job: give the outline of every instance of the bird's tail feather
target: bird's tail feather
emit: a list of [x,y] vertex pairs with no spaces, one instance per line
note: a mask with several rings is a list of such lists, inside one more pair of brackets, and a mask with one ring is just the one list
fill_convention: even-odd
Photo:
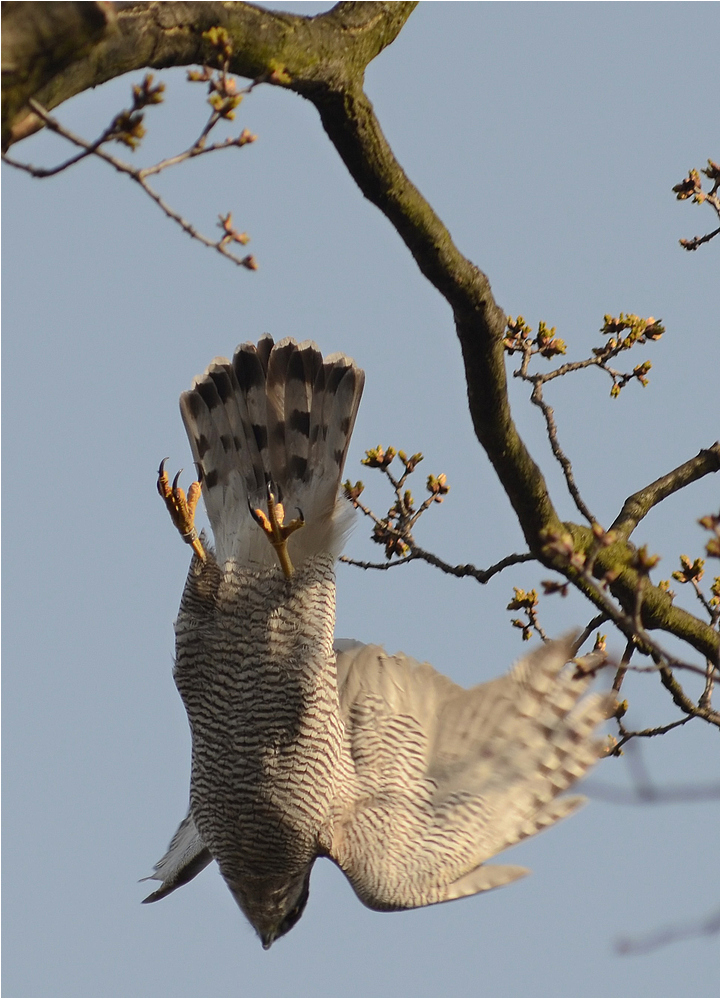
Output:
[[213,533],[218,561],[222,564],[229,558],[258,566],[274,564],[275,554],[253,519],[249,507],[265,508],[268,487],[283,504],[288,520],[302,515],[305,527],[291,535],[287,548],[294,565],[319,552],[339,553],[352,516],[351,506],[338,498],[340,480],[364,384],[364,373],[344,354],[332,354],[324,360],[317,346],[309,341],[299,344],[288,337],[277,344],[266,334],[257,345],[246,343],[237,348],[232,361],[217,357],[179,402],[195,460],[202,474],[204,500]]

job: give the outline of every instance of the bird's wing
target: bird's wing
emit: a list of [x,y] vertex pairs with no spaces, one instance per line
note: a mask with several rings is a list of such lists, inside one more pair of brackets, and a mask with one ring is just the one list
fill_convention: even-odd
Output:
[[362,900],[376,908],[400,908],[446,900],[488,889],[522,876],[526,869],[481,867],[485,860],[575,811],[585,801],[581,796],[557,797],[583,776],[599,758],[600,746],[594,730],[607,715],[609,695],[586,694],[592,675],[566,664],[573,653],[571,638],[542,646],[499,678],[466,691],[433,669],[402,654],[388,656],[381,647],[346,643],[337,654],[338,684],[356,783],[336,827],[333,856],[346,872]]
[[190,810],[173,836],[166,854],[154,866],[154,873],[141,881],[157,880],[162,882],[161,886],[142,901],[146,903],[157,901],[191,880],[205,868],[213,859],[197,831]]

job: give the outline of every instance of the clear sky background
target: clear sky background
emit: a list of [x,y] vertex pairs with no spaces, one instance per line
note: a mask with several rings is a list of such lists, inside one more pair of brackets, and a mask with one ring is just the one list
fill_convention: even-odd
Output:
[[[613,942],[705,920],[718,906],[717,801],[637,805],[606,801],[604,788],[631,789],[637,765],[662,789],[716,780],[718,732],[699,721],[599,766],[587,784],[592,803],[579,815],[509,853],[503,862],[527,864],[534,875],[496,893],[407,913],[381,915],[365,909],[330,862],[316,864],[307,912],[291,934],[264,953],[214,867],[156,906],[139,905],[150,886],[136,884],[163,852],[187,805],[190,745],[186,717],[172,681],[173,623],[190,558],[154,490],[158,461],[193,468],[176,399],[211,359],[265,333],[315,339],[325,352],[345,351],[367,370],[367,383],[347,468],[380,510],[389,497],[358,462],[365,449],[382,442],[425,454],[416,495],[429,472],[446,472],[452,492],[420,525],[416,540],[445,559],[487,566],[523,546],[520,530],[470,426],[460,352],[448,306],[422,277],[393,228],[360,194],[328,141],[312,106],[290,93],[259,86],[241,106],[232,132],[249,127],[259,141],[170,170],[156,182],[171,204],[209,235],[221,211],[251,234],[258,273],[241,270],[186,237],[131,183],[97,161],[42,182],[3,168],[4,514],[4,996],[284,996],[701,997],[718,995],[716,941],[698,935],[644,955],[619,957]],[[661,316],[668,333],[629,361],[653,360],[650,386],[631,385],[613,402],[607,377],[593,370],[556,383],[546,392],[586,501],[602,524],[611,522],[626,496],[714,442],[717,415],[718,243],[688,255],[677,241],[714,228],[712,210],[676,202],[670,187],[717,154],[718,4],[709,3],[421,3],[394,44],[369,67],[366,87],[399,161],[449,227],[459,247],[488,274],[505,312],[556,326],[574,360],[599,345],[604,312]],[[531,587],[550,574],[534,564],[508,570],[485,587],[416,565],[380,574],[339,567],[337,634],[404,650],[467,685],[497,676],[525,650],[505,608],[515,586]],[[718,507],[711,476],[655,509],[634,536],[664,557],[657,578],[671,576],[679,554],[702,555],[705,537],[695,520]],[[205,88],[166,71],[167,103],[147,113],[148,137],[133,162],[148,163],[190,145],[206,119]],[[92,139],[128,101],[137,73],[74,99],[56,113],[71,128]],[[512,403],[520,431],[546,474],[561,516],[577,519],[525,386],[511,380]],[[653,675],[628,682],[631,725],[670,722],[676,711]],[[580,598],[544,600],[541,621],[555,635],[594,616]],[[71,151],[55,136],[38,135],[12,150],[15,157],[51,166]],[[359,522],[347,552],[364,559],[381,554]],[[313,15],[329,4],[298,3],[275,6]]]

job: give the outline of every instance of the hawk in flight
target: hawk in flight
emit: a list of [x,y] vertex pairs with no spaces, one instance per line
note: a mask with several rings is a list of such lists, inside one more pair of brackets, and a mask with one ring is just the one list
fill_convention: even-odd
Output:
[[[239,346],[232,361],[218,357],[181,397],[180,407],[199,475],[186,494],[160,467],[158,487],[176,526],[194,551],[176,623],[175,681],[187,711],[192,735],[190,810],[151,876],[163,884],[144,901],[155,901],[191,879],[213,860],[265,948],[292,928],[306,908],[312,866],[318,857],[329,857],[343,870],[361,901],[376,911],[402,910],[469,896],[513,881],[529,873],[524,867],[486,864],[494,855],[577,810],[584,798],[562,795],[600,756],[596,728],[608,713],[609,695],[586,694],[591,678],[567,663],[574,653],[572,640],[549,643],[518,663],[504,676],[466,691],[425,664],[375,646],[335,641],[335,564],[352,521],[352,505],[338,493],[365,376],[350,358],[337,353],[324,358],[314,343],[265,338]],[[202,492],[213,535],[214,547],[194,528],[194,511]]]

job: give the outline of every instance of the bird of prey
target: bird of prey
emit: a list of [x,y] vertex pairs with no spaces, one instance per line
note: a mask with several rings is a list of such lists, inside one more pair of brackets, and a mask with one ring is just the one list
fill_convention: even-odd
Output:
[[[194,551],[176,623],[175,681],[188,715],[192,737],[190,810],[151,877],[163,883],[145,902],[165,896],[215,860],[233,896],[267,948],[296,924],[307,903],[311,870],[317,857],[328,857],[343,870],[361,901],[374,910],[400,910],[447,901],[504,885],[528,873],[524,867],[486,864],[494,855],[575,811],[585,799],[560,794],[581,778],[600,756],[596,728],[608,712],[609,695],[587,693],[591,676],[568,664],[573,651],[571,638],[542,646],[499,678],[467,690],[404,654],[389,655],[379,646],[335,641],[335,564],[352,520],[352,505],[338,492],[365,374],[343,353],[324,358],[314,343],[263,337],[258,344],[242,344],[231,361],[218,357],[181,397],[180,407],[199,475],[186,494],[160,467],[158,487],[176,526]],[[202,491],[215,546],[194,528],[194,511]]]

